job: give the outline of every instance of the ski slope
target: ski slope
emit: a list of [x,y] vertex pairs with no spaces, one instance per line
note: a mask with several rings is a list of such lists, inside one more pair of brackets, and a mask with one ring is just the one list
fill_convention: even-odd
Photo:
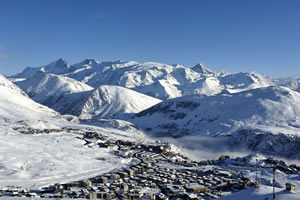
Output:
[[[83,133],[87,131],[95,131],[107,137],[117,139],[138,141],[144,136],[139,132],[136,134],[132,128],[130,132],[115,129],[111,127],[101,128],[92,126],[75,124],[66,120],[67,118],[48,108],[33,101],[19,88],[4,77],[0,75],[0,175],[0,187],[5,187],[9,185],[21,186],[26,189],[39,188],[43,186],[60,182],[68,182],[74,180],[80,180],[88,177],[92,177],[109,171],[113,169],[125,166],[130,163],[131,159],[125,159],[112,155],[109,149],[100,148],[96,145],[94,146],[86,146],[81,138]],[[27,129],[29,128],[41,130],[42,134],[27,134],[21,133],[18,129]],[[54,129],[49,133],[42,132],[44,129]]]

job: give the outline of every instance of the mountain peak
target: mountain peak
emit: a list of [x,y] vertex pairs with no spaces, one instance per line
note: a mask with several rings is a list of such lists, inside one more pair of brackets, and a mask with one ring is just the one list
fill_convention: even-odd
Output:
[[70,66],[65,59],[61,58],[59,58],[59,59],[53,62],[52,62],[44,67],[40,68],[40,71],[48,73],[60,74],[67,73],[69,70]]
[[86,59],[82,61],[81,64],[84,65],[90,65],[99,64],[99,62],[97,60],[93,59]]
[[69,65],[65,59],[61,58],[57,59],[56,61],[52,62],[48,65],[46,66],[54,66],[60,68],[69,68]]
[[204,66],[204,64],[199,63],[197,64],[193,67],[192,66],[192,70],[193,70],[199,73],[206,74],[211,74],[214,72],[212,70],[208,69]]

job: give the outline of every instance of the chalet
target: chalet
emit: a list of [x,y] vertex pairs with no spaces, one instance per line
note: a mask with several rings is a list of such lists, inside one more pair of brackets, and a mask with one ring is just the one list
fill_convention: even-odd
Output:
[[79,187],[77,186],[70,186],[69,189],[71,191],[75,191],[79,190]]
[[295,171],[296,172],[300,171],[300,166],[295,165],[297,164],[292,164],[291,163],[290,168],[293,168]]
[[108,178],[104,176],[103,175],[100,179],[100,182],[104,184],[108,184],[107,183]]
[[208,190],[208,188],[203,185],[202,185],[195,183],[189,183],[191,184],[186,184],[185,187],[186,188],[188,192],[196,192],[194,193],[204,192]]
[[164,193],[160,193],[157,195],[157,199],[162,200],[167,200],[170,199],[163,194]]
[[285,165],[282,165],[280,164],[276,166],[276,168],[286,173],[294,173],[294,170],[291,168]]
[[91,186],[91,191],[97,192],[98,190],[99,189],[95,186],[93,186],[92,188]]
[[294,191],[295,189],[295,185],[290,183],[286,183],[285,186],[286,184],[286,190],[290,191]]
[[111,180],[116,180],[120,179],[120,175],[116,174],[112,174],[110,177]]
[[128,191],[128,185],[125,183],[124,182],[121,186],[123,191]]
[[219,172],[218,170],[218,174],[222,176],[229,177],[233,176],[232,175],[232,173],[224,170],[220,170]]
[[113,146],[113,145],[109,140],[107,141],[103,144],[104,146],[104,147],[108,148]]
[[98,134],[95,132],[86,132],[84,137],[90,139],[97,139],[98,138]]
[[219,184],[214,186],[213,189],[218,190],[226,190],[229,186],[229,184],[227,183],[219,183]]
[[220,197],[219,196],[215,194],[211,193],[206,193],[206,195],[210,198],[216,199]]
[[89,196],[89,191],[87,189],[83,189],[81,190],[84,196],[87,197]]
[[131,200],[139,200],[140,198],[140,194],[134,193],[129,193],[128,195],[128,199]]
[[92,192],[94,193],[90,193],[90,199],[102,199],[109,200],[113,198],[112,194],[105,192]]
[[223,161],[230,158],[230,156],[228,155],[221,155],[219,158],[220,161]]
[[120,177],[123,178],[127,178],[128,177],[128,173],[124,172],[119,172]]
[[81,181],[80,184],[81,187],[89,188],[92,187],[92,182],[89,180],[83,180],[85,181]]
[[185,193],[184,195],[184,199],[191,200],[198,200],[199,199],[197,195],[198,194],[192,193]]
[[56,194],[63,194],[64,193],[64,189],[60,188],[57,188],[55,191]]
[[156,200],[156,194],[152,193],[148,193],[150,194],[146,194],[140,199],[151,200]]
[[174,195],[178,195],[184,192],[185,192],[184,188],[179,185],[168,185],[167,188],[170,192],[170,194]]

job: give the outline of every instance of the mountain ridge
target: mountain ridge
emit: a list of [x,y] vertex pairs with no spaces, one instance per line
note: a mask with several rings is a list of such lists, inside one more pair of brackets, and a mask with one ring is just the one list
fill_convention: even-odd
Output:
[[188,68],[178,64],[172,65],[153,62],[146,62],[140,63],[133,61],[121,61],[101,62],[91,59],[87,59],[81,62],[71,65],[67,64],[65,60],[59,59],[44,67],[26,69],[22,72],[11,77],[25,79],[29,78],[29,72],[33,76],[40,71],[44,73],[52,73],[69,77],[95,88],[101,85],[117,85],[134,90],[141,93],[163,100],[194,94],[213,95],[220,93],[224,90],[231,92],[238,92],[251,89],[273,85],[272,81],[257,73],[240,73],[234,74],[219,72],[215,72],[207,68],[203,64],[198,64],[191,68]]

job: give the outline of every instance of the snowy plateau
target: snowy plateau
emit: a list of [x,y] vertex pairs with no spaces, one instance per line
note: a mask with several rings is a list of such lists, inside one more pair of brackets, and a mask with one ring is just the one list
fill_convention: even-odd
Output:
[[[29,199],[33,197],[48,198],[95,198],[128,199],[132,198],[155,199],[271,199],[273,190],[272,169],[277,165],[275,187],[277,199],[289,200],[300,199],[300,80],[298,76],[287,78],[273,78],[253,72],[249,73],[234,73],[216,72],[198,64],[191,68],[176,64],[172,65],[152,62],[119,61],[101,62],[91,59],[70,65],[65,59],[59,59],[49,64],[38,68],[28,67],[21,73],[8,77],[0,76],[0,189],[0,199]],[[289,191],[285,189],[287,182],[297,187]],[[253,187],[257,181],[257,168],[259,168],[259,188]],[[218,160],[218,157],[227,153],[231,157]],[[31,191],[32,196],[28,197],[21,190]],[[137,176],[130,175],[133,170]]]

